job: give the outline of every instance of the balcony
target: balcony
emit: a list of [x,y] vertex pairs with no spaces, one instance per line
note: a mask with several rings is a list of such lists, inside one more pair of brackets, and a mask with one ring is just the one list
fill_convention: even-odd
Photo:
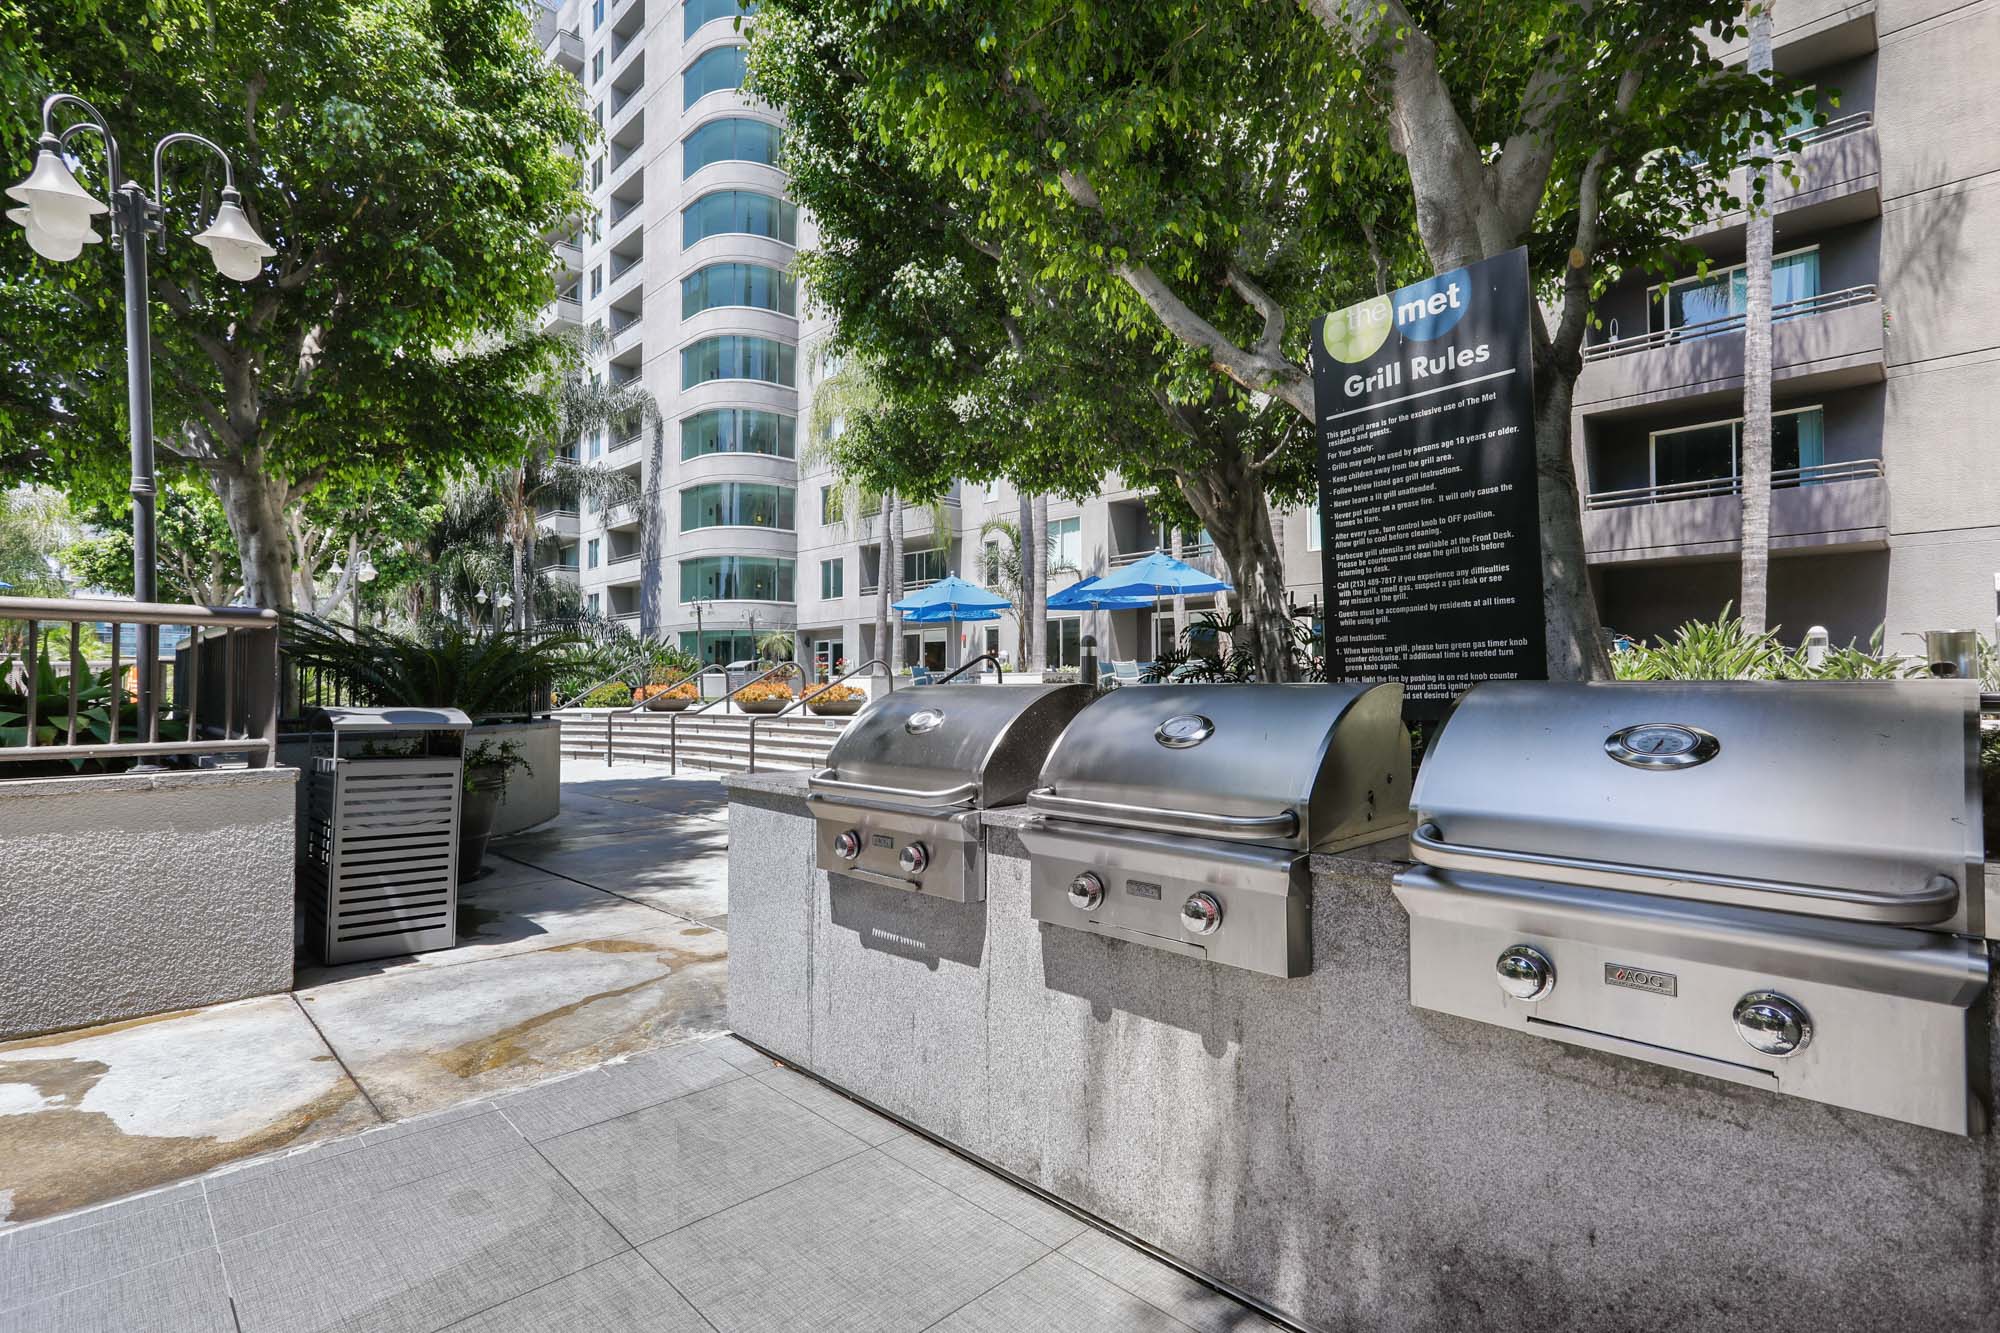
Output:
[[542,329],[546,332],[574,332],[582,326],[582,302],[573,295],[566,295],[559,298],[543,310]]
[[[1576,408],[1586,416],[1621,411],[1670,400],[1691,402],[1706,396],[1722,397],[1742,391],[1744,315],[1734,316],[1594,344],[1583,349],[1584,368],[1575,388]],[[1875,285],[1866,284],[1774,306],[1773,378],[1803,391],[1824,391],[1883,379],[1883,317]]]
[[[1587,557],[1595,565],[1722,557],[1740,553],[1741,478],[1729,478],[1592,493],[1585,498],[1584,528]],[[1773,471],[1770,545],[1777,550],[1832,547],[1869,549],[1887,545],[1888,493],[1881,459],[1869,458]]]
[[606,583],[614,586],[635,585],[640,581],[642,565],[641,556],[635,551],[630,554],[612,558],[603,566],[603,576]]
[[[1805,132],[1795,160],[1796,184],[1784,172],[1774,169],[1767,188],[1778,233],[1792,236],[1839,226],[1880,214],[1880,153],[1871,111],[1862,111],[1832,119]],[[1741,248],[1737,238],[1748,220],[1745,210],[1718,215],[1689,238],[1705,248]],[[1731,173],[1730,190],[1738,199],[1749,199],[1749,169],[1740,166]]]
[[571,509],[538,510],[537,517],[537,525],[543,531],[561,538],[576,538],[579,526],[579,517],[576,511]]
[[545,54],[550,61],[573,74],[580,75],[584,67],[585,55],[583,39],[578,32],[558,29],[545,47]]
[[[935,523],[935,517],[930,506],[909,505],[904,508],[903,523],[905,540],[930,535],[940,530],[946,537],[955,537],[959,521],[960,506],[958,498],[954,495],[941,502],[943,525],[941,529]],[[879,511],[858,516],[855,521],[855,535],[864,540],[874,540],[881,528],[881,515]]]
[[575,562],[563,563],[557,562],[538,566],[538,572],[548,579],[572,585],[577,584],[580,578],[580,568]]
[[580,245],[573,240],[558,242],[554,248],[559,274],[563,276],[576,276],[582,273],[582,250]]

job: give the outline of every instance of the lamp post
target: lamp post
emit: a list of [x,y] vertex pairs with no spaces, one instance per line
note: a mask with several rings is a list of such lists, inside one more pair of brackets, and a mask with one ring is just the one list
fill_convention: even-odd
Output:
[[[191,132],[170,133],[156,144],[152,156],[153,191],[149,197],[140,182],[124,177],[120,147],[104,116],[84,98],[55,93],[41,103],[42,132],[30,177],[5,192],[23,206],[8,211],[8,218],[23,226],[29,246],[42,258],[61,263],[77,258],[85,245],[99,242],[92,225],[97,214],[110,213],[110,238],[122,244],[127,351],[135,601],[157,601],[157,550],[150,344],[150,297],[147,238],[156,233],[165,247],[164,207],[159,203],[165,150],[183,142],[203,146],[222,161],[226,183],[209,226],[191,239],[208,250],[219,273],[239,281],[256,279],[273,250],[257,233],[244,212],[228,154],[212,141]],[[136,669],[141,725],[149,740],[157,738],[156,681],[158,667],[157,626],[140,626]],[[81,186],[64,157],[69,139],[84,132],[96,133],[104,144],[107,167],[104,202]],[[57,132],[54,127],[57,109],[76,106],[88,117]]]
[[692,603],[694,613],[697,623],[697,640],[695,654],[699,666],[707,666],[703,629],[703,622],[704,604],[698,600]]

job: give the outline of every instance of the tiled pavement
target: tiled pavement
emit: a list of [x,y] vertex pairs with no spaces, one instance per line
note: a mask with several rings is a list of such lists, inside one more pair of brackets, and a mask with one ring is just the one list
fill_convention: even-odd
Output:
[[378,1333],[612,1333],[1127,1333],[1271,1329],[1248,1310],[729,1037],[670,1046],[560,1080],[213,1173],[159,1192],[0,1234],[0,1329],[10,1333],[317,1333],[320,1329]]

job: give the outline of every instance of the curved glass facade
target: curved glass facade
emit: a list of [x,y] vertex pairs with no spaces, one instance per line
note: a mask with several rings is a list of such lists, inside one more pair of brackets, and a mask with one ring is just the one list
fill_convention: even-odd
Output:
[[709,236],[721,234],[751,234],[779,241],[788,245],[796,244],[796,206],[787,201],[754,191],[724,190],[704,195],[683,209],[683,249]]
[[722,555],[680,561],[680,601],[737,600],[791,601],[794,597],[794,560],[779,557]]
[[698,29],[707,23],[718,19],[732,18],[739,14],[747,15],[754,14],[758,7],[758,0],[720,0],[685,0],[685,36],[691,37]]
[[746,453],[788,458],[795,457],[795,418],[774,412],[746,409],[726,408],[699,412],[681,421],[681,458],[686,460],[719,453]]
[[706,165],[727,160],[743,161],[776,166],[782,137],[778,128],[763,121],[731,117],[708,122],[690,133],[684,141],[684,177],[690,176]]
[[709,50],[696,59],[684,72],[684,109],[711,92],[741,88],[746,74],[745,48],[741,46],[724,46]]
[[720,482],[687,487],[681,491],[682,531],[728,526],[793,530],[795,493],[793,488],[761,483],[737,482]]
[[796,293],[794,279],[771,266],[742,263],[725,263],[706,266],[683,279],[683,319],[716,307],[750,307],[773,311],[790,316],[796,316]]
[[739,335],[723,335],[699,340],[681,351],[683,389],[719,379],[747,379],[794,387],[796,379],[796,348],[773,339]]

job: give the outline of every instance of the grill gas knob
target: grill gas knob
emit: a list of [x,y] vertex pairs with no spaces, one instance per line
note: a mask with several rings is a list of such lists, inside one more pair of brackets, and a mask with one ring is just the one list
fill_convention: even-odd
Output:
[[899,866],[905,874],[914,876],[920,874],[928,867],[930,855],[926,846],[921,842],[913,842],[903,847],[899,855]]
[[1556,980],[1556,971],[1550,959],[1539,950],[1525,945],[1515,945],[1504,950],[1495,962],[1496,977],[1503,991],[1511,997],[1525,1001],[1535,1001],[1544,997],[1552,990]]
[[1071,882],[1068,891],[1068,898],[1071,904],[1079,910],[1090,911],[1098,907],[1103,900],[1104,886],[1100,877],[1089,871],[1083,871],[1076,875]]
[[857,860],[861,854],[862,846],[860,835],[856,830],[850,829],[837,834],[832,843],[833,849],[840,858],[849,861]]
[[1219,929],[1223,914],[1219,901],[1212,895],[1206,892],[1198,892],[1188,898],[1180,911],[1183,928],[1194,935],[1207,936]]
[[1743,996],[1734,1007],[1733,1018],[1737,1032],[1750,1047],[1763,1054],[1778,1057],[1792,1056],[1809,1044],[1813,1031],[1810,1017],[1801,1005],[1776,992],[1756,991]]

